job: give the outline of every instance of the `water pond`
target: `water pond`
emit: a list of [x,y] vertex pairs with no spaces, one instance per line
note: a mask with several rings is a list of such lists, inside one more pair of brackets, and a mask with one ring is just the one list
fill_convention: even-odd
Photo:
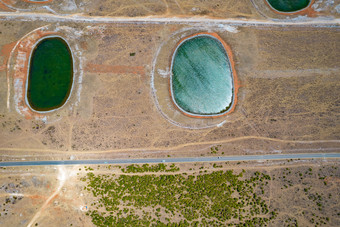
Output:
[[292,12],[300,10],[308,6],[310,2],[310,0],[267,0],[270,5],[275,9],[281,12]]
[[50,37],[42,40],[36,45],[32,53],[30,61],[27,89],[27,100],[31,108],[37,111],[49,111],[60,107],[65,103],[69,96],[71,91],[73,80],[73,65],[72,54],[68,45],[62,38],[56,37]]
[[232,72],[227,54],[221,42],[217,39],[208,35],[200,35],[187,39],[179,45],[174,54],[172,61],[171,91],[172,97],[176,105],[183,111],[195,115],[213,115],[220,114],[228,110],[232,104],[233,96],[233,83]]

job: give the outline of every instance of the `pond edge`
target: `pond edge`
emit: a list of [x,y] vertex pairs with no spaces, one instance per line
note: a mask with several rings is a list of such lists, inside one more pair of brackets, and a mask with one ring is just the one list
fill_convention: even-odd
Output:
[[[235,109],[237,102],[237,95],[240,85],[235,68],[235,63],[233,57],[232,51],[230,47],[217,33],[205,32],[200,32],[185,37],[181,39],[177,42],[176,46],[172,52],[170,63],[169,91],[171,98],[173,104],[180,112],[189,117],[200,118],[215,118],[225,116],[233,112]],[[230,67],[231,74],[233,85],[232,93],[233,93],[232,101],[227,110],[221,113],[217,114],[206,115],[198,114],[191,113],[184,110],[178,105],[174,99],[172,88],[172,70],[174,58],[178,48],[182,44],[186,41],[194,38],[200,36],[207,36],[212,38],[216,40],[221,43],[224,49],[226,55],[228,59],[228,63]]]

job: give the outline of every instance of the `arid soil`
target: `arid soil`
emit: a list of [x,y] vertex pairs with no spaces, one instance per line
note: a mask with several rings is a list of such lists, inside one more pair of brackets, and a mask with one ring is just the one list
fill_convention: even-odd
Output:
[[227,1],[219,0],[204,1],[198,0],[164,0],[160,1],[156,0],[122,0],[118,1],[108,0],[78,0],[60,1],[54,0],[37,2],[39,1],[19,0],[0,0],[0,11],[7,12],[44,13],[69,15],[73,14],[94,16],[127,17],[144,17],[148,16],[165,17],[185,17],[200,16],[216,18],[231,18],[254,19],[277,18],[281,19],[301,17],[324,17],[339,18],[340,15],[337,8],[339,2],[327,0],[325,1],[316,0],[308,8],[296,13],[280,13],[276,12],[270,8],[265,0],[231,0]]
[[221,0],[206,1],[192,0],[179,1],[177,0],[166,0],[162,1],[152,0],[124,0],[120,1],[106,0],[98,0],[92,1],[88,0],[82,1],[72,1],[72,0],[63,2],[57,1],[52,1],[42,4],[32,3],[19,0],[1,0],[0,10],[7,11],[19,11],[64,14],[83,14],[91,16],[110,16],[129,17],[152,16],[204,16],[224,18],[240,17],[249,18],[258,18],[259,16],[254,7],[246,0],[234,0],[226,2]]
[[[226,154],[265,153],[288,152],[293,149],[314,148],[309,152],[328,152],[339,148],[339,103],[340,91],[338,61],[340,52],[337,44],[339,33],[338,29],[323,27],[291,26],[283,28],[276,26],[234,26],[232,32],[218,26],[208,25],[204,26],[168,24],[101,24],[59,23],[2,21],[0,39],[2,50],[1,61],[4,69],[0,73],[1,86],[0,125],[2,132],[0,139],[0,149],[5,153],[32,151],[71,152],[116,151],[132,150],[138,155],[144,150],[177,150],[181,147],[194,146],[207,152],[212,145],[221,144]],[[168,83],[169,57],[179,38],[199,32],[214,31],[230,46],[234,56],[235,66],[241,85],[238,94],[238,102],[232,114],[214,119],[198,119],[187,117],[175,109],[169,98]],[[14,43],[30,32],[46,25],[46,31],[55,30],[60,26],[59,32],[77,40],[78,50],[74,50],[74,56],[82,65],[81,71],[82,77],[81,86],[78,75],[76,82],[80,88],[72,92],[70,100],[60,111],[44,114],[43,119],[32,116],[21,115],[16,100],[16,86],[11,75],[17,61],[14,55],[8,58]]]

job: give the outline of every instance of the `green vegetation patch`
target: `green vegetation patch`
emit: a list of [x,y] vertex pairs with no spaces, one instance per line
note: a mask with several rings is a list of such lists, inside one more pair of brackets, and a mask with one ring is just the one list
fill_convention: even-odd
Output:
[[272,219],[276,217],[275,211],[270,211],[266,202],[261,196],[263,192],[259,187],[268,187],[269,175],[257,172],[248,177],[243,177],[244,171],[239,174],[235,174],[231,170],[227,171],[218,171],[197,176],[184,174],[174,174],[158,175],[154,174],[138,175],[95,175],[92,171],[82,178],[88,185],[83,189],[92,193],[96,201],[91,204],[87,213],[92,219],[93,224],[97,226],[196,226],[200,225],[207,226],[241,226],[266,225]]
[[30,66],[28,80],[27,98],[30,105],[34,110],[41,111],[48,111],[60,107],[66,102],[71,90],[73,78],[73,64],[71,52],[67,44],[63,39],[56,37],[43,39],[40,43],[39,42],[33,51],[30,61]]
[[292,12],[300,10],[308,6],[310,2],[310,0],[267,0],[270,5],[275,9],[282,12]]
[[130,165],[125,168],[127,169],[122,169],[122,172],[127,173],[134,173],[153,172],[175,172],[179,171],[179,168],[174,164],[170,165],[170,167],[167,167],[167,165],[161,163],[156,165],[143,164],[142,166],[136,165]]

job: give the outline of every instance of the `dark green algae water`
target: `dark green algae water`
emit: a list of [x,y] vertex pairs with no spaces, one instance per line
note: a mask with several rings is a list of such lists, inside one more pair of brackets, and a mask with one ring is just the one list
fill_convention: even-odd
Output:
[[292,12],[300,10],[308,6],[310,2],[310,0],[267,0],[270,5],[275,9],[282,12]]
[[53,37],[44,39],[38,43],[33,51],[30,61],[30,66],[29,70],[27,98],[32,109],[39,111],[47,111],[55,109],[63,105],[66,101],[71,91],[73,79],[73,66],[72,55],[67,43],[63,39],[56,37]]
[[228,110],[232,103],[233,95],[233,83],[232,74],[228,57],[222,44],[216,39],[207,35],[202,35],[184,41],[178,48],[173,59],[172,72],[172,95],[177,105],[183,110],[191,114],[204,115],[213,115],[222,113]]

